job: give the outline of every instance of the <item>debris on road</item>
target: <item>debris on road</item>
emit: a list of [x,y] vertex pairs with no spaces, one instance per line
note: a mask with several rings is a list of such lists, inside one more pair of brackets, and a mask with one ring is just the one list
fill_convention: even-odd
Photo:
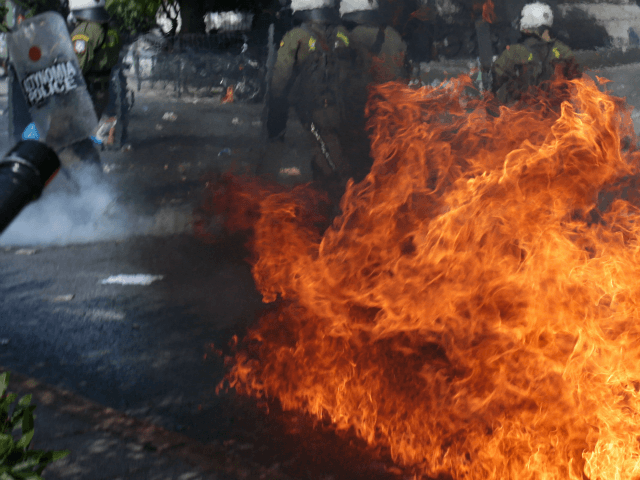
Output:
[[234,117],[232,120],[232,124],[235,125],[239,125],[243,123],[238,117]]
[[279,173],[282,175],[293,176],[297,176],[301,175],[301,170],[297,167],[287,167],[285,168],[281,168]]
[[167,112],[163,115],[162,119],[166,121],[176,121],[177,119],[177,115],[173,112]]
[[222,156],[226,154],[227,155],[231,155],[232,152],[230,148],[223,148],[218,154],[218,156]]
[[154,282],[158,280],[162,280],[165,276],[161,275],[137,274],[128,275],[130,274],[120,274],[115,276],[111,276],[100,283],[104,285],[107,284],[134,285],[142,285],[147,286]]
[[262,121],[260,120],[256,120],[251,122],[252,126],[257,127],[261,127],[262,125]]
[[38,252],[37,251],[36,249],[20,249],[15,252],[16,255],[33,255]]
[[0,338],[0,345],[7,345],[10,341],[10,339],[6,338]]
[[122,148],[122,152],[128,152],[132,150],[132,146],[129,144],[125,144]]
[[155,129],[158,130],[158,131],[163,129],[163,126],[159,124],[156,124]]
[[147,112],[149,109],[149,107],[145,105],[146,106],[142,106],[142,110],[145,112]]
[[73,298],[76,296],[73,294],[69,294],[65,295],[61,295],[57,296],[52,299],[53,302],[67,302],[73,300]]

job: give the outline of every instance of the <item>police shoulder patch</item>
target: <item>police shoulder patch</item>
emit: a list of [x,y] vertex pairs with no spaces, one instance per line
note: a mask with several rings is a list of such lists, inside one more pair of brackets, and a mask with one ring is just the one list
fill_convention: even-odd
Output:
[[74,49],[77,55],[85,52],[86,48],[86,42],[83,40],[76,40],[74,43]]

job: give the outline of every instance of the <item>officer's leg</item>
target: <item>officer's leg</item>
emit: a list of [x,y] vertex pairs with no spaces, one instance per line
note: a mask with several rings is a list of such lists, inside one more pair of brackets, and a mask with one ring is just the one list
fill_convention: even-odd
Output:
[[267,125],[267,139],[265,143],[261,158],[256,168],[256,174],[261,175],[266,175],[277,178],[280,171],[282,156],[285,148],[284,139],[288,117],[289,104],[286,98],[278,97],[272,97],[268,100]]
[[268,139],[284,138],[284,136],[287,124],[289,109],[289,103],[287,98],[283,97],[271,97],[268,102],[267,131]]
[[[75,156],[74,160],[78,160],[83,163],[94,167],[98,171],[102,170],[99,150],[97,145],[90,139],[85,139],[74,144],[61,154]],[[90,87],[90,93],[98,119],[108,104],[108,91]]]
[[109,94],[108,89],[98,89],[94,90],[91,96],[96,114],[99,121],[102,115],[109,103]]

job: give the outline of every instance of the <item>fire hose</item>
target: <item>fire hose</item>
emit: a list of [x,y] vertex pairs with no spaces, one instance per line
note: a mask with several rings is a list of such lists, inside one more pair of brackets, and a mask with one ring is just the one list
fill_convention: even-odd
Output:
[[16,144],[0,162],[0,235],[28,203],[38,198],[47,184],[55,175],[60,167],[60,161],[54,150],[37,140],[24,140]]

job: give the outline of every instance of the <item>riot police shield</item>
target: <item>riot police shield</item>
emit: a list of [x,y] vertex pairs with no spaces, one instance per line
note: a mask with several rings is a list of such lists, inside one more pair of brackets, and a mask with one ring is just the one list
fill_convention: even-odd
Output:
[[9,37],[9,51],[32,117],[42,140],[56,151],[94,135],[98,122],[67,28],[64,18],[56,12],[47,12],[25,20]]

